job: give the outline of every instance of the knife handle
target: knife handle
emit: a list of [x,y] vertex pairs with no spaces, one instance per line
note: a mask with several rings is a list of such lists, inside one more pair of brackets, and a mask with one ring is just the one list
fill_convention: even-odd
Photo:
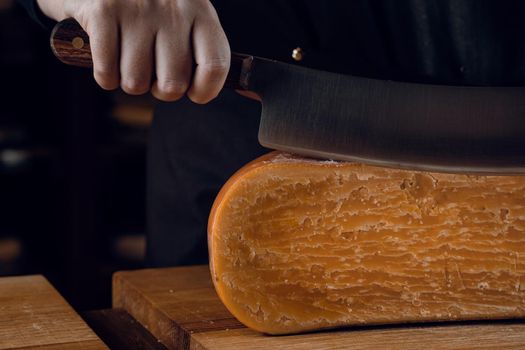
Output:
[[[91,68],[93,65],[88,34],[87,34],[76,20],[70,18],[62,21],[56,24],[51,34],[50,43],[53,52],[58,59],[66,64],[81,67]],[[253,56],[235,53],[232,52],[230,69],[225,82],[224,87],[240,90],[249,90],[249,77],[253,60]]]

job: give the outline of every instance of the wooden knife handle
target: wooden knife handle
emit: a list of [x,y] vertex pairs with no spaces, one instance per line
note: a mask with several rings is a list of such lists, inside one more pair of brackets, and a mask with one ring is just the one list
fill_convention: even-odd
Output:
[[[77,21],[71,18],[57,23],[52,32],[50,42],[51,47],[56,57],[64,63],[75,66],[89,68],[93,66],[89,37]],[[243,54],[231,53],[231,62],[230,69],[224,87],[240,90],[249,90],[249,80],[250,72],[253,60],[253,56]]]

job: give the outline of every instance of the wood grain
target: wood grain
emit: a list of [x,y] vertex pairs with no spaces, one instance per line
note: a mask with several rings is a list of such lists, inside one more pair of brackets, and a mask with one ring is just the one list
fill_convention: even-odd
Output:
[[31,276],[0,278],[0,349],[80,349],[91,350],[108,349],[105,345],[85,323],[43,276]]
[[420,350],[424,348],[436,350],[455,349],[523,349],[524,345],[525,324],[501,324],[495,325],[486,324],[479,325],[416,327],[371,329],[323,332],[299,335],[283,336],[269,336],[246,329],[195,334],[192,338],[192,350],[231,349],[249,349],[253,350],[266,349],[314,349],[318,350],[329,349],[389,349]]
[[166,350],[166,347],[159,343],[156,338],[124,310],[115,308],[116,309],[107,309],[90,311],[82,314],[83,318],[102,340],[113,350],[126,350],[130,349],[153,350]]
[[142,324],[169,349],[211,350],[216,349],[391,349],[419,349],[423,347],[435,349],[525,349],[525,322],[519,321],[471,322],[426,325],[358,327],[349,329],[285,336],[269,336],[244,327],[227,311],[218,298],[213,288],[207,266],[187,267],[143,270],[120,272],[114,275],[113,284],[113,298],[114,306],[123,308]]
[[187,349],[190,342],[191,333],[228,329],[241,328],[245,327],[230,314],[219,300],[212,285],[207,265],[197,267],[158,269],[149,269],[116,273],[113,278],[113,307],[124,309],[170,349]]

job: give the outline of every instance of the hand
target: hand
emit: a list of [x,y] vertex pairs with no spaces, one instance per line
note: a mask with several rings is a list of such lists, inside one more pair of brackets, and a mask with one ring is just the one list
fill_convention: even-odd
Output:
[[[164,101],[174,101],[186,94],[195,103],[206,103],[216,97],[222,88],[229,69],[230,59],[230,50],[228,42],[215,10],[209,0],[37,0],[44,14],[58,21],[72,17],[78,21],[90,37],[95,79],[102,88],[111,90],[121,86],[125,92],[134,95],[144,94],[149,91],[157,98]],[[193,61],[197,65],[192,74]]]

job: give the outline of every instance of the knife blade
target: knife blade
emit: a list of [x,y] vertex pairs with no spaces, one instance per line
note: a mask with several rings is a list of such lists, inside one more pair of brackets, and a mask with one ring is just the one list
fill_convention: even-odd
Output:
[[[320,71],[253,56],[232,53],[232,61],[225,87],[254,92],[261,97],[262,111],[259,133],[259,142],[266,147],[318,158],[355,161],[382,166],[444,172],[503,175],[508,174],[525,174],[525,87],[486,87],[435,85],[379,80]],[[89,37],[75,20],[67,19],[57,24],[51,35],[51,46],[56,56],[65,63],[83,67],[92,67]]]

